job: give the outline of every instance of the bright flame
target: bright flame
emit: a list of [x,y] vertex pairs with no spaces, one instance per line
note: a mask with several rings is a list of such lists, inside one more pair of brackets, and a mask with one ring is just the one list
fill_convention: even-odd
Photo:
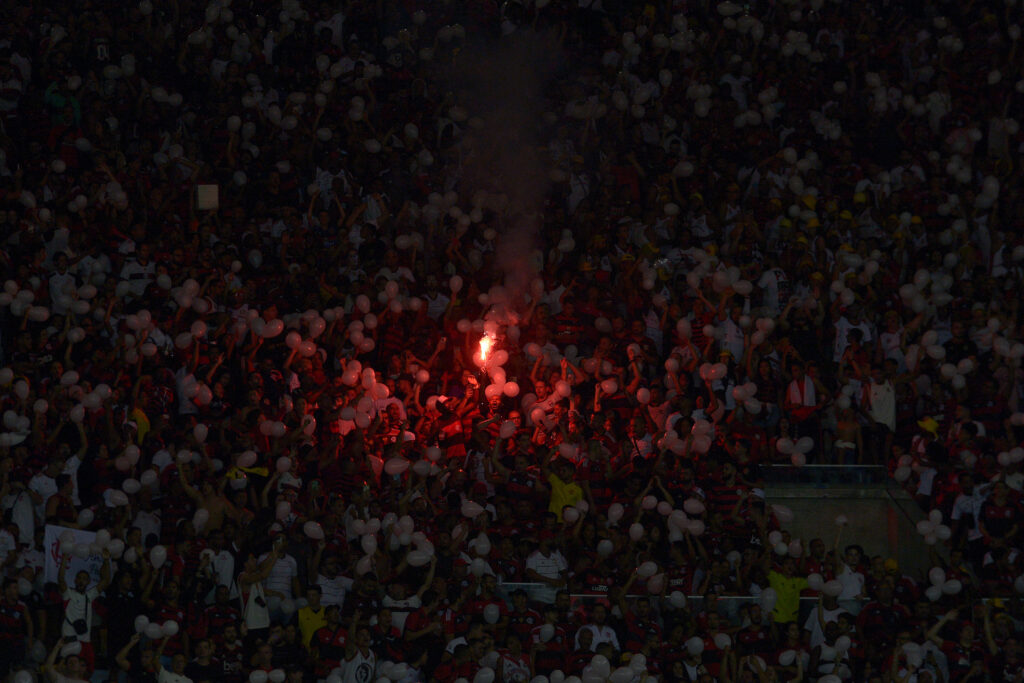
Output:
[[495,342],[494,338],[486,334],[480,338],[480,350],[479,354],[481,361],[486,361]]

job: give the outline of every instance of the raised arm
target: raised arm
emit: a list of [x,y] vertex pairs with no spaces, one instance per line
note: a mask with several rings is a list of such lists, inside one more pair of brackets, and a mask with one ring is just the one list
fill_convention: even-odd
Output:
[[97,592],[102,592],[111,584],[111,571],[110,554],[109,550],[105,549],[102,552],[103,562],[100,571],[100,578],[96,588]]
[[925,637],[940,647],[943,645],[943,639],[939,635],[940,632],[947,623],[957,618],[959,612],[957,609],[953,609],[941,618],[926,633]]

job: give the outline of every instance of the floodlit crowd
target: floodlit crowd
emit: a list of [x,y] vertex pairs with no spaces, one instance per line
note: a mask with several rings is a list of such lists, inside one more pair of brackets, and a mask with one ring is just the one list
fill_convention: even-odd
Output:
[[[512,0],[349,2],[16,0],[0,5],[0,682],[655,683],[782,681],[921,683],[1024,681],[1022,520],[1024,205],[1022,182],[1024,71],[1017,2],[944,2]],[[817,465],[846,466],[838,476],[902,487],[921,509],[916,538],[931,570],[907,572],[894,558],[867,555],[843,516],[820,520],[814,539],[791,535],[792,510],[771,501],[771,481]]]

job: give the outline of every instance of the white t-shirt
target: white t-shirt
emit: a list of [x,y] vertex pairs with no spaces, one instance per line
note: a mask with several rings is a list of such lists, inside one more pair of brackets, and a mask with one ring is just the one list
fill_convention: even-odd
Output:
[[863,574],[855,571],[848,565],[844,565],[844,570],[836,577],[843,584],[843,591],[838,597],[839,600],[852,600],[857,598],[862,594],[865,581]]
[[416,594],[401,600],[396,600],[386,595],[382,600],[382,606],[386,607],[392,610],[392,625],[399,630],[399,632],[404,633],[404,625],[409,614],[422,606],[422,601]]
[[870,381],[865,388],[869,403],[869,413],[874,420],[887,426],[890,430],[895,431],[896,406],[896,398],[895,389],[891,381],[885,380],[879,384]]
[[[264,589],[280,592],[287,598],[293,598],[292,586],[294,578],[298,577],[298,564],[294,557],[286,555],[275,562],[269,574],[263,582]],[[268,554],[263,554],[257,560],[262,564]]]
[[321,603],[325,605],[335,605],[342,607],[347,593],[352,589],[353,581],[351,578],[339,575],[332,579],[328,578],[322,574],[318,574],[316,583],[322,590]]
[[152,534],[159,540],[161,528],[161,520],[158,512],[152,511],[140,510],[133,521],[132,526],[140,529],[143,541]]
[[577,633],[575,639],[575,648],[579,650],[580,644],[580,635],[583,630],[587,630],[591,631],[593,635],[593,639],[590,650],[595,652],[598,646],[604,643],[610,643],[616,651],[621,650],[616,632],[608,625],[599,626],[595,624],[588,624],[581,627]]
[[[90,642],[93,612],[91,605],[99,594],[96,588],[89,588],[84,593],[69,587],[61,594],[65,604],[64,619],[62,623],[62,637],[76,639],[81,642]],[[87,628],[85,633],[80,634],[75,630],[73,623],[79,620],[85,620]]]
[[368,650],[368,654],[366,657],[357,650],[353,658],[342,663],[342,683],[371,683],[376,680],[375,674],[376,664],[376,657],[373,650]]
[[59,673],[54,673],[54,677],[53,680],[57,683],[89,683],[83,679],[77,678],[71,678]]
[[[263,588],[269,591],[277,591],[287,598],[292,598],[292,580],[299,576],[299,563],[290,555],[286,555],[274,562],[267,577],[263,582]],[[259,556],[260,564],[267,558],[265,553]]]
[[[559,550],[554,550],[547,557],[537,550],[528,557],[525,565],[526,569],[532,569],[541,576],[552,579],[558,579],[562,573],[569,568],[566,560]],[[553,602],[557,591],[552,587],[545,585],[536,589],[534,597],[537,601],[547,603]]]
[[180,674],[173,673],[165,668],[160,668],[158,676],[158,683],[193,683],[192,679]]
[[958,521],[965,517],[972,518],[967,521],[968,527],[968,541],[974,541],[983,537],[979,527],[979,521],[981,514],[981,510],[987,497],[984,493],[980,492],[976,486],[972,495],[961,494],[956,498],[951,515],[951,520]]
[[45,510],[48,499],[58,491],[55,479],[43,473],[39,473],[32,478],[29,483],[29,489],[39,495],[42,499],[40,505],[36,506],[36,512],[39,519],[45,519]]
[[873,340],[873,337],[870,325],[863,321],[855,325],[853,324],[844,316],[839,319],[834,325],[836,334],[835,339],[833,359],[836,362],[840,361],[848,345],[848,338],[849,332],[853,329],[858,329],[862,331],[863,335],[861,341],[862,345],[866,345]]
[[172,671],[168,671],[161,666],[160,672],[157,676],[158,683],[193,683],[193,680],[181,674],[176,674]]
[[450,298],[441,293],[439,292],[432,297],[428,294],[424,298],[427,304],[427,316],[436,321],[442,317],[450,302]]
[[130,260],[123,267],[120,273],[120,279],[128,284],[130,292],[135,296],[141,296],[144,292],[146,288],[155,278],[155,264],[151,261],[143,265],[134,260]]
[[235,563],[233,555],[226,550],[222,550],[218,553],[215,553],[211,561],[211,565],[218,585],[222,585],[229,586],[234,594],[237,594],[237,589],[235,585],[234,574]]
[[75,277],[69,271],[62,274],[58,273],[51,275],[48,281],[48,285],[51,302],[51,310],[56,315],[66,315],[68,311],[68,306],[62,302],[65,296],[70,298],[70,294],[75,285]]
[[[826,641],[818,617],[816,606],[808,616],[802,629],[810,633],[809,644],[811,648],[817,647]],[[834,609],[823,609],[822,612],[823,619],[826,624],[838,621],[838,615],[847,611],[838,606]]]

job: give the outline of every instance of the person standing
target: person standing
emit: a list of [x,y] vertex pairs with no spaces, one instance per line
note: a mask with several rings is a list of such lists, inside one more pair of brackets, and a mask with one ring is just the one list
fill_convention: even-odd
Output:
[[95,665],[95,655],[91,643],[91,635],[94,612],[93,601],[111,584],[110,552],[104,548],[102,552],[103,560],[98,583],[94,587],[89,587],[90,577],[89,573],[83,570],[77,573],[72,587],[67,586],[65,577],[71,553],[63,552],[58,573],[58,585],[64,604],[64,617],[61,628],[62,637],[68,642],[76,640],[81,644],[80,657],[85,664],[87,672],[91,675]]
[[14,578],[7,578],[4,583],[2,599],[0,599],[0,680],[20,664],[27,649],[26,643],[32,643],[34,631],[31,615],[26,605],[20,600],[18,580]]
[[345,648],[345,660],[342,665],[342,683],[372,683],[376,678],[376,655],[371,646],[372,639],[369,627],[364,624],[360,624],[361,612],[356,609],[349,632],[354,635],[346,641]]
[[870,378],[863,391],[863,407],[869,418],[867,454],[871,464],[883,464],[891,449],[896,423],[896,390],[890,374],[881,364],[876,363],[871,366]]

